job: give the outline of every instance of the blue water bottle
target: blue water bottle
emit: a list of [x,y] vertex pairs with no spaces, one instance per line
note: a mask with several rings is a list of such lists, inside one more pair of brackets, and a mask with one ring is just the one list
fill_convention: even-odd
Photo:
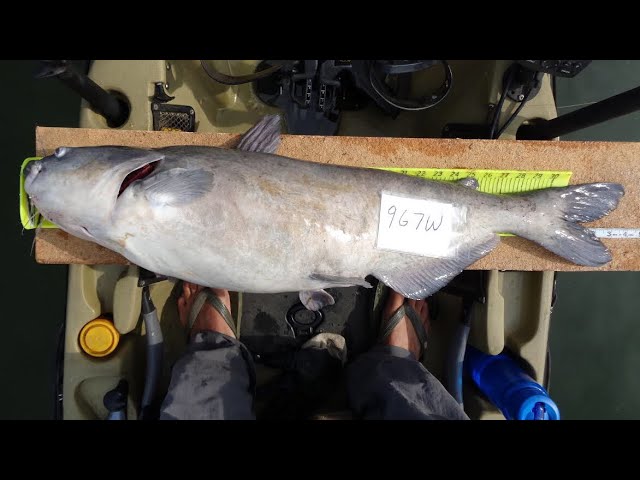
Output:
[[469,345],[466,350],[464,365],[465,370],[479,388],[504,415],[509,420],[560,420],[560,415],[559,409],[543,387],[534,381],[518,364],[506,350],[498,355],[488,355]]

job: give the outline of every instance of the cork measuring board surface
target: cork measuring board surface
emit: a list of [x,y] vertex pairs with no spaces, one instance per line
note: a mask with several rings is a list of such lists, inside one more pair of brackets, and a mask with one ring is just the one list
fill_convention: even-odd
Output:
[[[277,154],[321,163],[368,167],[419,167],[536,170],[568,170],[573,172],[571,184],[599,182],[617,182],[624,186],[626,193],[616,210],[606,217],[587,225],[591,227],[614,228],[640,228],[640,143],[603,142],[514,141],[368,137],[334,137],[291,135],[284,135]],[[81,129],[38,127],[36,131],[36,156],[47,156],[60,146],[84,146],[117,145],[148,148],[176,145],[203,145],[233,148],[241,137],[236,134],[164,132],[95,129]],[[640,239],[602,239],[612,252],[613,261],[604,267],[594,268],[577,266],[524,239],[507,236],[495,250],[468,268],[533,271],[640,270]],[[35,255],[38,263],[73,264],[117,264],[128,263],[123,257],[96,244],[76,238],[58,229],[41,229],[36,232]]]

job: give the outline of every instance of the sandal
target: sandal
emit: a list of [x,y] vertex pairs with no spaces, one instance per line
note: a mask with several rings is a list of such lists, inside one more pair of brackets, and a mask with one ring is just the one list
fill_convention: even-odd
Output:
[[374,305],[374,315],[380,319],[379,323],[380,327],[377,339],[377,343],[381,343],[386,339],[405,316],[409,318],[418,339],[420,349],[418,357],[418,361],[422,361],[427,345],[427,335],[422,320],[416,311],[408,303],[404,303],[393,313],[389,319],[385,321],[382,317],[382,311],[388,296],[388,288],[381,282],[379,282],[375,296]]
[[190,337],[192,329],[201,310],[205,303],[209,303],[222,317],[230,328],[237,340],[240,336],[240,329],[242,308],[242,296],[240,292],[230,292],[231,310],[236,312],[235,318],[219,297],[209,288],[205,287],[197,294],[187,318],[187,324],[185,328],[188,337]]

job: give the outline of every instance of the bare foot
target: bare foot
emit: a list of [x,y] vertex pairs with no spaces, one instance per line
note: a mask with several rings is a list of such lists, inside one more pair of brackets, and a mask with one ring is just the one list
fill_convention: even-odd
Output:
[[[235,338],[234,333],[224,319],[216,309],[207,302],[205,302],[196,319],[190,333],[191,337],[199,332],[207,330],[218,332]],[[206,287],[184,281],[183,284],[183,291],[177,302],[180,324],[186,329],[189,314],[198,293]],[[231,311],[230,298],[228,290],[209,288],[213,293],[220,298],[227,308]]]
[[[418,359],[420,352],[420,344],[416,333],[410,320],[405,316],[400,321],[388,337],[384,340],[384,344],[400,347],[410,351],[413,356]],[[382,314],[383,321],[387,321],[405,301],[408,305],[412,306],[422,320],[427,334],[429,330],[429,317],[428,306],[426,300],[415,300],[407,299],[391,289]]]

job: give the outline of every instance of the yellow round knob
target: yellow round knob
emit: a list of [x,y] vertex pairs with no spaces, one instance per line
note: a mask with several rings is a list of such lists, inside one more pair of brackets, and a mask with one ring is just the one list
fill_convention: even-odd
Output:
[[117,346],[119,341],[120,335],[111,321],[102,318],[98,318],[91,321],[84,326],[80,332],[79,337],[80,346],[85,353],[95,357],[103,357],[113,352]]

